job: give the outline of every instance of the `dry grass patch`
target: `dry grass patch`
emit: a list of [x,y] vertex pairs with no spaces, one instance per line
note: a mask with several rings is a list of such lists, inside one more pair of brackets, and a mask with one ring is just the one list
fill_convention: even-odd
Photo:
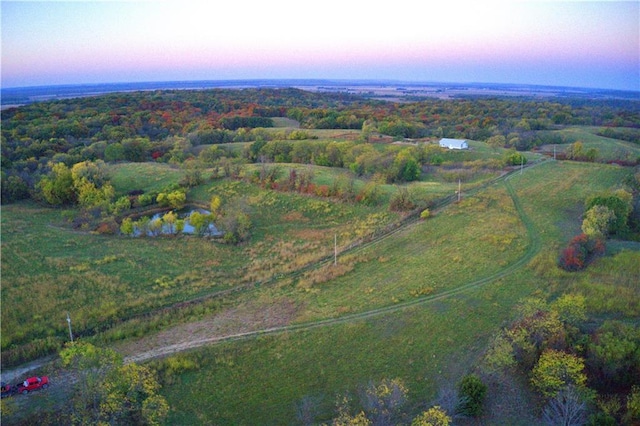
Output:
[[295,230],[290,233],[294,238],[302,240],[318,242],[317,241],[327,240],[331,232],[327,230],[309,229],[303,229],[299,230]]
[[314,285],[326,282],[351,272],[354,268],[353,263],[340,263],[336,265],[332,263],[323,266],[323,267],[304,273],[299,281],[297,287],[309,291]]
[[283,215],[282,219],[287,222],[307,222],[310,220],[304,216],[301,212],[297,211],[293,211]]
[[303,242],[279,240],[278,241],[271,240],[258,243],[247,252],[251,261],[247,266],[244,278],[245,282],[257,282],[270,279],[273,275],[286,273],[294,271],[315,261],[328,254],[328,248],[323,250],[318,242],[303,241]]
[[250,301],[198,321],[179,325],[162,331],[153,335],[149,335],[137,340],[124,343],[117,345],[116,350],[125,356],[143,353],[153,354],[155,350],[161,352],[163,348],[170,346],[182,347],[180,345],[188,346],[191,342],[210,339],[222,338],[258,330],[289,325],[300,309],[300,305],[292,300],[284,297],[277,299]]

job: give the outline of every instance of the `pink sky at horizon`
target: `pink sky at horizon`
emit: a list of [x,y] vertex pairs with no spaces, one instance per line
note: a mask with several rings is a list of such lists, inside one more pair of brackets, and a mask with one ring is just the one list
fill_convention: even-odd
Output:
[[31,2],[2,0],[2,87],[139,81],[309,78],[328,79],[380,79],[413,81],[482,82],[571,86],[633,90],[640,90],[640,6],[639,2],[545,1],[454,1],[441,5],[425,5],[415,10],[414,2],[399,0],[382,8],[365,3],[330,0],[316,7],[287,0],[274,0],[269,2],[241,1],[219,4],[192,1],[174,2]]

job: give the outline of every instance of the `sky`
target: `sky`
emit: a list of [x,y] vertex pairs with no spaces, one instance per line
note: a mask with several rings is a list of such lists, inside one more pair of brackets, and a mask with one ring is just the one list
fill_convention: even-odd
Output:
[[527,84],[630,90],[640,91],[640,1],[597,1],[443,0],[433,1],[397,0],[380,2],[353,0],[233,0],[197,1],[193,0],[161,1],[11,1],[1,0],[1,87],[124,82],[259,79],[378,79],[421,82],[498,83]]

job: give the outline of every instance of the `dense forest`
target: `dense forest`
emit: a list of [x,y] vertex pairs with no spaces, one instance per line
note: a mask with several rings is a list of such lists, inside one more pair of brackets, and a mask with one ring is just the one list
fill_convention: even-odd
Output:
[[[176,90],[114,94],[38,103],[2,111],[2,201],[7,202],[31,197],[38,198],[37,184],[58,162],[70,167],[82,161],[181,162],[195,156],[193,147],[234,142],[260,142],[244,154],[244,161],[275,160],[286,162],[311,162],[322,165],[349,167],[354,163],[341,158],[328,159],[332,153],[325,151],[292,159],[290,145],[265,145],[270,140],[305,139],[310,137],[301,130],[286,134],[265,132],[265,128],[273,127],[273,117],[286,117],[297,121],[303,129],[362,129],[361,143],[373,135],[385,135],[397,140],[448,137],[487,141],[497,146],[526,150],[545,144],[567,143],[560,136],[548,131],[571,125],[600,126],[600,135],[622,139],[635,143],[640,143],[640,105],[632,101],[543,100],[522,98],[490,98],[445,100],[431,99],[408,103],[397,103],[367,99],[341,93],[321,94],[295,89],[255,89],[233,90],[216,89],[199,91]],[[233,157],[238,155],[220,151],[217,156]],[[626,160],[634,165],[639,160],[632,157]],[[425,156],[417,155],[418,162],[424,163]],[[363,164],[354,167],[364,173]],[[396,176],[391,181],[405,178]]]

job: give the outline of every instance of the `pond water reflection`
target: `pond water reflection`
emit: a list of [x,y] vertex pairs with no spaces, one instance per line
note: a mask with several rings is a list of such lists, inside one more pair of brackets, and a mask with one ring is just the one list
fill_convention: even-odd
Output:
[[159,212],[150,217],[144,216],[133,222],[133,236],[150,236],[186,234],[214,237],[224,235],[216,227],[209,211],[199,208],[189,207],[176,212],[172,211]]

